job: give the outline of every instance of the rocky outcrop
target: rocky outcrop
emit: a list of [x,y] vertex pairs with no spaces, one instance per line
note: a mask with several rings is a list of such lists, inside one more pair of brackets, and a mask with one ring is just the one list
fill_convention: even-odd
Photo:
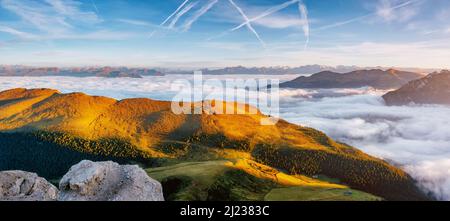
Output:
[[56,201],[58,193],[58,189],[43,178],[39,177],[34,173],[25,172],[21,171],[5,171],[0,173],[0,201]]
[[83,161],[78,164],[73,166],[69,171],[62,179],[59,186],[60,192],[58,200],[63,201],[164,201],[161,183],[149,177],[146,172],[137,166],[127,165],[122,166],[113,162],[101,162]]

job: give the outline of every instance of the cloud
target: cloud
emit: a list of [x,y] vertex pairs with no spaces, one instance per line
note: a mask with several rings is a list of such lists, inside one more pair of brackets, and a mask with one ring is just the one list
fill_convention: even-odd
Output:
[[[335,139],[352,145],[370,154],[399,164],[415,178],[421,182],[423,188],[435,194],[441,199],[450,200],[450,165],[448,161],[450,157],[450,129],[448,128],[450,108],[442,106],[431,106],[391,107],[385,106],[381,96],[386,91],[374,91],[363,89],[360,94],[348,94],[344,97],[341,90],[340,96],[331,95],[327,92],[327,97],[320,98],[320,94],[325,92],[314,92],[313,96],[292,97],[282,98],[281,116],[292,122],[308,126],[322,130]],[[339,90],[331,90],[337,92]]]
[[374,12],[352,18],[327,25],[315,29],[312,31],[318,31],[330,29],[339,27],[353,23],[370,19],[368,18],[381,17],[385,21],[392,21],[394,20],[402,22],[408,20],[416,14],[416,10],[410,8],[406,8],[415,4],[424,1],[422,0],[413,0],[403,1],[401,4],[399,0],[394,0],[394,2],[399,4],[392,4],[392,1],[388,0],[378,0],[378,4]]
[[[377,5],[376,8],[376,13],[379,18],[386,22],[404,22],[408,21],[412,18],[418,14],[418,9],[417,7],[413,7],[411,6],[415,1],[392,0],[379,0]],[[410,7],[406,7],[406,6],[410,6]]]
[[418,67],[418,65],[423,68],[450,68],[447,61],[450,56],[450,39],[441,38],[443,39],[433,39],[429,41],[405,42],[374,42],[338,43],[326,44],[322,46],[317,46],[312,50],[302,51],[302,41],[274,44],[268,46],[268,53],[270,57],[266,54],[259,56],[255,54],[255,59],[261,63],[270,62],[271,65],[294,65],[300,61],[304,61],[307,63],[317,63],[318,60],[320,64],[335,66],[345,64],[351,65],[356,64],[369,67],[381,66],[394,67]]
[[[22,0],[1,0],[0,5],[6,9],[18,15],[24,23],[31,24],[34,28],[33,33],[23,31],[7,26],[0,26],[0,31],[8,33],[18,38],[14,42],[40,41],[57,40],[121,40],[135,36],[137,34],[123,31],[117,32],[106,30],[97,30],[89,32],[81,32],[76,30],[79,25],[94,25],[103,21],[94,12],[81,10],[82,3],[74,0],[46,0],[42,1]],[[120,22],[131,23],[137,25],[138,21],[133,20],[119,19]],[[28,30],[27,26],[23,26]]]
[[10,34],[18,37],[22,39],[33,39],[37,38],[37,36],[29,33],[23,32],[7,26],[0,26],[0,32],[2,32]]
[[8,27],[4,26],[0,26],[0,32],[4,32],[19,37],[20,39],[13,42],[41,41],[52,40],[121,40],[128,39],[134,37],[138,37],[140,34],[129,32],[117,32],[106,30],[100,30],[92,32],[80,34],[78,33],[64,33],[49,35],[38,35],[24,32]]
[[66,32],[73,27],[70,21],[76,21],[91,24],[97,23],[101,21],[95,13],[81,11],[80,6],[82,4],[77,1],[71,0],[62,1],[58,0],[33,1],[29,0],[1,0],[0,4],[4,8],[18,15],[25,22],[32,25],[39,30],[52,34],[58,34]]
[[136,26],[141,26],[154,27],[157,26],[149,22],[139,20],[129,19],[116,19],[116,21],[127,24],[135,25]]
[[[50,5],[51,5],[56,13],[64,17],[64,19],[68,19],[77,21],[81,22],[92,23],[97,23],[101,22],[101,20],[96,13],[92,12],[86,12],[81,10],[80,7],[83,3],[73,0],[44,0]],[[94,9],[98,10],[95,5],[96,4],[92,2],[94,7]]]
[[253,22],[256,25],[263,27],[274,29],[278,29],[295,28],[302,27],[307,24],[308,24],[308,20],[299,19],[298,16],[285,15],[281,15],[275,16],[271,15],[273,16],[262,18]]

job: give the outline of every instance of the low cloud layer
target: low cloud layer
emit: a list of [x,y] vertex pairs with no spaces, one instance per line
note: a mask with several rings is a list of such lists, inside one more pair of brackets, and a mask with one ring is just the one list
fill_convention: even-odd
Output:
[[[401,166],[415,178],[425,190],[430,191],[443,200],[450,200],[450,126],[450,108],[441,106],[389,107],[385,106],[381,96],[387,91],[379,91],[368,88],[360,89],[310,90],[294,89],[280,89],[281,105],[280,111],[281,117],[291,122],[315,128],[323,131],[335,139],[352,145],[370,154],[393,162]],[[171,87],[171,83],[186,76],[171,75],[163,77],[150,77],[142,79],[127,79],[85,78],[80,82],[80,78],[60,77],[18,78],[0,78],[0,91],[16,87],[35,88],[45,87],[58,89],[63,92],[72,92],[79,91],[94,95],[110,96],[119,99],[138,97],[146,97],[154,99],[169,100],[179,92]],[[294,75],[279,76],[281,81],[292,80],[295,76]],[[232,76],[206,76],[205,80],[216,78],[227,79]],[[246,79],[252,76],[238,76]],[[268,76],[260,76],[257,78],[265,78]]]

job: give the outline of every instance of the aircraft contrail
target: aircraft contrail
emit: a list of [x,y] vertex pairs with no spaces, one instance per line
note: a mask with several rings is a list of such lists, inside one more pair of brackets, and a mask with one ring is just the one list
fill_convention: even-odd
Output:
[[310,37],[310,29],[308,15],[308,11],[306,7],[303,2],[300,1],[298,4],[299,8],[299,11],[301,15],[301,19],[304,21],[306,21],[307,22],[303,24],[302,27],[306,40],[305,41],[305,51],[309,43]]
[[253,18],[229,30],[230,31],[234,31],[239,29],[251,22],[261,19],[270,15],[283,9],[288,7],[293,4],[300,2],[300,0],[292,0],[276,6],[275,6],[267,10],[260,15]]
[[168,27],[170,29],[174,28],[174,27],[178,21],[181,17],[192,9],[198,2],[194,2],[196,3],[191,3],[186,6],[180,11],[179,11],[173,19]]
[[97,5],[96,5],[94,0],[91,0],[91,2],[94,8],[97,13],[98,15],[99,13],[99,9],[98,11]]
[[252,26],[250,22],[250,20],[239,6],[235,4],[236,3],[232,0],[229,0],[229,1],[238,11],[247,23],[246,24],[247,28],[252,32],[264,47],[265,47],[266,44],[264,42],[256,31]]
[[161,26],[165,25],[168,21],[180,11],[190,0],[185,0],[170,16],[159,25]]
[[219,36],[212,37],[207,40],[210,40],[216,38],[222,37],[247,25],[247,23],[257,21],[258,20],[271,15],[296,3],[300,2],[300,0],[291,0],[289,1],[284,3],[273,7],[268,9],[261,14],[253,18],[249,19],[249,21],[248,22],[246,21],[243,23],[218,35]]
[[190,29],[193,23],[194,23],[202,16],[212,8],[219,0],[210,0],[209,2],[200,9],[197,12],[192,18],[185,23],[183,30],[186,31]]
[[[357,22],[370,17],[377,15],[377,12],[374,12],[361,16],[347,20],[324,26],[318,28],[313,30],[314,31],[326,30],[327,29],[338,27],[349,24],[355,22]],[[402,8],[408,6],[417,2],[424,1],[422,0],[412,0],[408,1],[390,8],[389,10],[394,10]]]
[[[268,9],[261,14],[251,19],[247,16],[243,10],[232,0],[228,0],[231,5],[238,11],[245,21],[241,24],[223,33],[219,37],[229,33],[237,30],[245,26],[253,33],[261,44],[266,47],[265,43],[262,39],[259,34],[253,27],[251,23],[257,20],[261,19],[279,11],[292,5],[298,2],[300,11],[302,19],[308,24],[303,24],[302,28],[306,38],[305,49],[309,43],[310,29],[308,19],[308,14],[306,6],[302,2],[302,0],[291,0],[281,4]],[[171,20],[172,20],[167,29],[173,29],[180,18],[184,16],[188,12],[194,8],[199,1],[190,4],[190,0],[185,0],[169,17],[160,24],[160,28],[162,28]],[[218,0],[209,0],[209,2],[198,10],[193,16],[187,20],[183,26],[183,31],[189,30],[196,21],[202,16],[206,13],[215,5],[220,1]],[[156,31],[153,31],[150,36],[154,35]]]

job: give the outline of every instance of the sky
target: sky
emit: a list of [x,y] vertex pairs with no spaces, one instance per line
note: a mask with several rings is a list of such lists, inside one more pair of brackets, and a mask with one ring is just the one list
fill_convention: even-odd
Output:
[[138,0],[0,0],[0,64],[42,66],[129,66],[175,68],[210,68],[242,65],[247,66],[297,66],[315,64],[336,66],[341,65],[434,68],[450,68],[450,4],[449,0],[150,0],[146,1]]

